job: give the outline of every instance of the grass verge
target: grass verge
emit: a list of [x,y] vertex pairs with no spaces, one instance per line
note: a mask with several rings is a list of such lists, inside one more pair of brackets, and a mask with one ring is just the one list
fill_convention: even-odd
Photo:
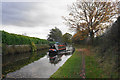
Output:
[[74,51],[76,52],[66,61],[64,65],[57,70],[50,78],[80,78],[80,77],[79,74],[80,76],[81,66],[81,62],[82,58],[81,60],[81,55],[78,51]]
[[96,56],[85,56],[85,64],[86,74],[86,78],[108,78],[108,76],[104,73],[102,69],[97,62],[96,58],[94,57]]
[[85,49],[85,46],[82,50],[82,48],[77,48],[74,54],[65,62],[63,66],[58,69],[50,78],[50,79],[59,78],[81,78],[80,73],[81,75],[82,65],[82,54],[81,54],[82,52],[85,57],[85,71],[86,75],[85,73],[86,78],[108,78],[108,76],[103,72],[102,67],[101,69],[97,61],[97,58],[96,58],[94,53],[91,54],[90,47],[86,47]]

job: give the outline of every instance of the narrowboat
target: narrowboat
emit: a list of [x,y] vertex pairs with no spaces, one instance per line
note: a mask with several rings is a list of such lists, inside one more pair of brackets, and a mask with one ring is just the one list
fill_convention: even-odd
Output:
[[58,54],[58,52],[65,50],[66,50],[66,45],[58,43],[56,43],[51,45],[50,44],[49,55],[50,56],[54,55],[52,56],[54,56]]

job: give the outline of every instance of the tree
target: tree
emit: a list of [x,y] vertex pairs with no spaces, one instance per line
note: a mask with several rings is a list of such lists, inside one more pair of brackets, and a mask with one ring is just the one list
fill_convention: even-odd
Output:
[[72,35],[68,33],[65,33],[63,36],[63,42],[68,43],[68,44],[72,42],[71,38],[72,40]]
[[83,44],[87,36],[87,30],[82,30],[84,31],[79,31],[73,35],[72,40],[72,42],[76,43],[79,44],[77,43],[82,43]]
[[69,26],[70,26],[71,29],[75,29],[76,31],[76,33],[80,31],[86,31],[87,29],[87,36],[90,36],[91,41],[95,36],[95,34],[97,34],[104,30],[108,27],[106,24],[110,24],[108,23],[113,22],[113,20],[116,16],[117,12],[118,14],[117,6],[116,8],[117,3],[113,2],[115,3],[111,2],[94,2],[96,1],[88,2],[84,2],[86,1],[80,2],[80,0],[76,0],[78,1],[76,3],[72,3],[74,4],[70,7],[70,11],[69,16],[65,17],[62,18],[64,19],[66,24]]
[[62,33],[59,29],[55,27],[55,29],[51,29],[50,32],[50,34],[48,34],[48,39],[46,40],[51,41],[62,42]]

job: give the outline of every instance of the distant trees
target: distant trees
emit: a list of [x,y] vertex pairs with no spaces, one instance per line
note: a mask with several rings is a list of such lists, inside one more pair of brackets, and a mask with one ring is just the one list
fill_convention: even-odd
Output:
[[48,39],[46,40],[51,41],[52,41],[64,43],[68,43],[68,44],[72,43],[72,35],[68,33],[65,33],[63,36],[61,31],[62,30],[60,30],[56,27],[53,29],[51,29],[49,34],[48,35]]
[[46,40],[51,41],[62,42],[62,32],[56,27],[53,29],[51,29],[49,34],[48,35],[48,39]]
[[72,43],[72,35],[68,33],[65,33],[63,36],[63,41],[64,43],[68,43],[68,44]]
[[118,14],[117,5],[117,3],[113,2],[99,2],[91,1],[93,2],[88,2],[77,0],[77,2],[72,5],[70,10],[71,10],[69,14],[69,16],[65,17],[63,17],[66,23],[71,29],[75,29],[77,34],[78,33],[80,32],[78,31],[82,32],[86,31],[86,35],[91,37],[89,38],[92,39],[96,36],[94,35],[99,35],[101,32],[102,31],[108,27],[107,24],[110,24],[108,23],[113,22],[113,20],[116,16],[114,15]]

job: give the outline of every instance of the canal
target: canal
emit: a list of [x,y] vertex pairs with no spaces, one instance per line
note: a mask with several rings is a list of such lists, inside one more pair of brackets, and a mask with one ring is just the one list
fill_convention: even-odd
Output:
[[[68,53],[66,54],[60,54],[53,57],[51,57],[47,54],[49,54],[48,51],[49,50],[45,50],[38,52],[34,53],[30,53],[24,54],[26,53],[22,54],[12,55],[3,56],[3,74],[7,76],[4,77],[9,78],[48,78],[55,72],[65,63],[67,59],[71,57],[72,53],[72,51],[70,51],[68,55]],[[72,50],[72,48],[70,49]]]

